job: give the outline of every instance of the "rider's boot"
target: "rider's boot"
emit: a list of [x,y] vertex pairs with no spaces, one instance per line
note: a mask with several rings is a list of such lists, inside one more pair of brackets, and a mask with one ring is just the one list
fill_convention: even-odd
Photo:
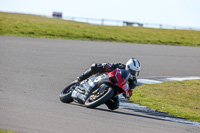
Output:
[[98,72],[102,71],[103,67],[101,66],[103,65],[93,64],[91,66],[91,68],[90,68],[80,76],[78,77],[77,78],[78,81],[80,82],[86,79],[95,74],[100,73]]
[[88,69],[88,70],[81,75],[82,76],[77,77],[77,79],[79,83],[88,78],[94,74],[92,70],[90,69]]
[[118,96],[115,97],[109,100],[105,103],[109,109],[114,110],[119,108],[119,100]]

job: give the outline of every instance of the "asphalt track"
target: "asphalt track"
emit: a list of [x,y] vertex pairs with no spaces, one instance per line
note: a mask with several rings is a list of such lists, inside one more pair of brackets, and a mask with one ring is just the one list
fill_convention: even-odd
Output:
[[60,102],[58,96],[60,92],[64,87],[87,69],[92,63],[111,62],[120,62],[124,63],[131,57],[136,57],[141,61],[142,67],[140,78],[165,77],[177,77],[200,76],[200,48],[196,47],[188,47],[168,46],[121,43],[82,41],[54,39],[15,37],[0,36],[0,129],[5,129],[15,131],[22,133],[75,133],[79,132],[82,133],[91,132],[98,133],[102,132],[107,133],[120,133],[124,132],[145,133],[183,133],[187,132],[200,133],[200,127],[170,121],[161,119],[154,114],[121,109],[114,111],[110,111],[103,105],[95,109],[88,109],[76,104],[65,104]]

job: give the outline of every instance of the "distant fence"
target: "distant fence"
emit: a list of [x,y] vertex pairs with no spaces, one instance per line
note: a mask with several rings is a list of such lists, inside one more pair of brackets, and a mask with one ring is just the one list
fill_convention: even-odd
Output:
[[143,23],[128,21],[117,20],[107,19],[98,19],[90,18],[78,17],[74,17],[64,16],[63,19],[67,20],[71,20],[81,22],[92,24],[99,25],[117,26],[131,26],[140,27],[155,28],[172,29],[176,29],[193,30],[200,30],[200,28],[192,27],[177,26],[169,25],[159,24],[147,23]]

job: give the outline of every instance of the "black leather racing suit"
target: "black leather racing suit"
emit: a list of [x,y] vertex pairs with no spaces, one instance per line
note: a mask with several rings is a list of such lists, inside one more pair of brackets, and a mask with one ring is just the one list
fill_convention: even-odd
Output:
[[[125,65],[120,63],[116,63],[112,64],[108,63],[102,63],[100,64],[93,64],[92,63],[91,68],[90,68],[84,73],[79,77],[78,76],[78,81],[80,82],[86,79],[95,74],[105,73],[106,72],[115,70],[117,68],[121,69],[125,69]],[[113,110],[119,108],[119,101],[118,97],[116,97],[111,99],[104,104],[106,104],[108,108]],[[133,89],[136,87],[137,83],[137,80],[134,76],[133,78],[129,78],[129,85],[130,89],[129,92],[129,96],[133,95],[132,94]]]

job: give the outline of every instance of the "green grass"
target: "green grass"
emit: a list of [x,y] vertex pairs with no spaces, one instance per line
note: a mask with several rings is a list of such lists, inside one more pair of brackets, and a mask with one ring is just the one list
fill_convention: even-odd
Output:
[[93,25],[71,21],[68,21],[60,19],[50,18],[32,15],[19,14],[0,12],[0,35],[17,36],[41,37],[50,38],[74,39],[83,40],[92,40],[103,41],[122,42],[137,43],[154,44],[175,45],[184,46],[200,46],[200,31],[184,30],[176,30],[158,29],[138,27],[126,26],[127,27],[107,26],[101,26]]
[[200,121],[200,80],[190,80],[186,81],[178,81],[159,83],[161,84],[144,85],[137,87],[133,92],[133,94],[130,100],[141,105],[146,106],[149,108],[155,109],[159,111],[168,113],[169,114],[186,118],[190,120]]
[[16,132],[5,130],[1,130],[0,128],[0,133],[16,133]]

